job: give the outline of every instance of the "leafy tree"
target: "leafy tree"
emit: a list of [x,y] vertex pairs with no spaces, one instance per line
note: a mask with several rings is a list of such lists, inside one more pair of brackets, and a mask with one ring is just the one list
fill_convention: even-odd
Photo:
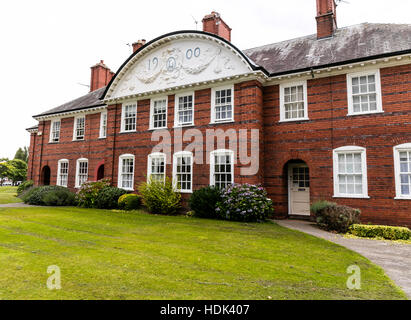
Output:
[[22,148],[24,149],[20,148],[18,149],[14,157],[14,159],[19,159],[27,163],[28,161],[28,151],[27,147]]
[[0,182],[2,186],[4,181],[5,178],[9,178],[14,174],[15,168],[8,162],[1,162],[0,165]]
[[8,177],[10,179],[14,182],[27,180],[26,179],[27,171],[27,164],[25,161],[18,159],[13,159],[15,160],[11,160],[8,162],[13,168]]

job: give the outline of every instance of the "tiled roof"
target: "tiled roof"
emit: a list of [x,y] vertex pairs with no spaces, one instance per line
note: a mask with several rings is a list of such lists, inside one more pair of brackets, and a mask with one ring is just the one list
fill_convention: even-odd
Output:
[[324,39],[317,40],[316,34],[245,50],[243,52],[253,61],[258,65],[262,66],[271,74],[279,74],[321,66],[336,64],[359,59],[402,51],[411,50],[411,24],[384,24],[364,23],[357,25],[337,29],[333,37]]
[[[255,64],[262,67],[271,74],[291,73],[295,71],[345,62],[393,53],[411,50],[411,24],[384,24],[364,23],[357,25],[338,29],[331,38],[317,40],[316,34],[245,50],[244,54]],[[103,87],[74,100],[33,117],[44,116],[78,110],[104,105],[100,99],[107,87]]]
[[36,117],[54,114],[67,112],[72,111],[84,109],[92,107],[104,105],[104,104],[100,98],[104,91],[106,87],[101,88],[76,99],[57,107],[35,116]]

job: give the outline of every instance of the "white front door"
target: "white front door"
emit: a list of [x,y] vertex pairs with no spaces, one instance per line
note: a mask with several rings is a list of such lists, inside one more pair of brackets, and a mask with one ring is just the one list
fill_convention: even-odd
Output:
[[288,173],[289,177],[288,179],[289,181],[289,215],[299,215],[310,216],[310,186],[309,169],[306,164],[290,164]]

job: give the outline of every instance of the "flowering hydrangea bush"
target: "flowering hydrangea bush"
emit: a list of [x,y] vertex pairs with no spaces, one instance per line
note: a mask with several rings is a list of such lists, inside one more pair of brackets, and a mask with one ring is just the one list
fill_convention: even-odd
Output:
[[221,191],[221,200],[217,204],[216,212],[218,213],[221,219],[240,221],[262,221],[273,214],[272,200],[267,197],[267,193],[263,187],[249,184],[232,184]]

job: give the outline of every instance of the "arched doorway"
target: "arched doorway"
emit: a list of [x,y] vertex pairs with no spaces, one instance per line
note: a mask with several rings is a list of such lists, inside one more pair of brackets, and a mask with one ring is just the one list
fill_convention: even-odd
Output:
[[290,160],[286,165],[286,170],[288,177],[288,205],[289,209],[288,211],[289,215],[304,216],[310,216],[310,174],[308,165],[304,161],[300,160]]
[[51,173],[50,167],[46,165],[46,166],[43,167],[41,175],[41,184],[44,185],[50,185],[50,181]]
[[98,181],[104,179],[104,164],[103,164],[99,166],[97,172],[97,178],[96,180]]

